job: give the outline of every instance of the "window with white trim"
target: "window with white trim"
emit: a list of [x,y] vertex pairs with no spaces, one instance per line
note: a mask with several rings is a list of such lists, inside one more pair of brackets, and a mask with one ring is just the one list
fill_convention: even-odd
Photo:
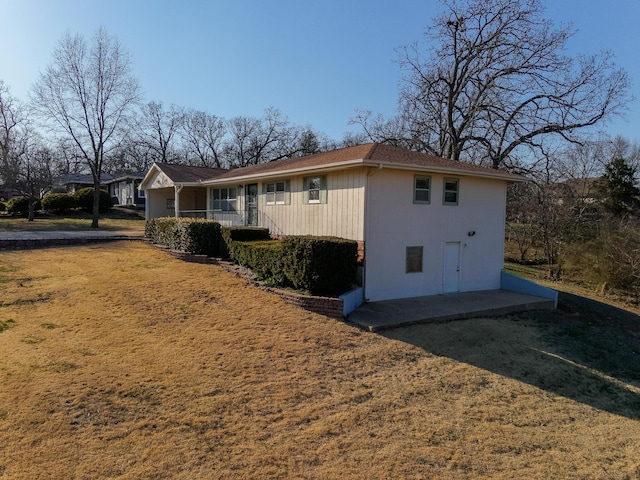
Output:
[[443,205],[458,205],[459,197],[459,180],[451,178],[444,178],[443,199]]
[[304,203],[313,204],[327,203],[327,181],[326,176],[316,176],[312,177],[304,178]]
[[237,205],[237,191],[235,187],[228,188],[215,188],[211,190],[210,205],[210,209],[214,211],[235,212]]
[[431,181],[431,177],[427,176],[420,176],[416,175],[414,178],[414,195],[413,204],[429,204],[430,202]]
[[265,205],[277,205],[288,204],[290,203],[289,184],[289,180],[279,180],[279,181],[264,183],[263,186],[263,193],[265,196]]

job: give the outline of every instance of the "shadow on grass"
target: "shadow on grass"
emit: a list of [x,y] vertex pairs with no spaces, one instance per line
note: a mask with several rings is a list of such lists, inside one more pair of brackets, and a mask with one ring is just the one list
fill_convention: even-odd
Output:
[[437,324],[418,325],[384,332],[386,337],[410,343],[430,353],[466,363],[602,410],[633,419],[640,419],[640,317],[629,312],[578,296],[561,293],[558,311],[532,312],[498,318],[483,318]]

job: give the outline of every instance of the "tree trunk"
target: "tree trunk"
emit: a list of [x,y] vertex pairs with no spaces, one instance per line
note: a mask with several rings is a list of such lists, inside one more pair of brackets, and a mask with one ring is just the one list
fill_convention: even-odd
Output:
[[99,213],[100,191],[100,185],[99,180],[94,179],[94,192],[93,211],[91,228],[99,228]]
[[29,198],[28,218],[29,223],[34,221],[36,199],[34,198]]

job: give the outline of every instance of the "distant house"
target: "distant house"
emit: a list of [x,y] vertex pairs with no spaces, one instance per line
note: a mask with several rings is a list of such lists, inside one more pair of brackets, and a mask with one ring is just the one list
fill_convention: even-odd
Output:
[[288,159],[226,171],[164,164],[153,165],[139,187],[146,192],[146,219],[169,215],[204,217],[217,220],[224,225],[245,225],[266,227],[275,235],[301,235],[334,236],[355,240],[359,243],[364,262],[362,281],[364,300],[372,301],[466,291],[500,289],[504,256],[506,193],[508,183],[526,181],[521,176],[381,144],[372,143],[304,157]]
[[145,191],[137,189],[145,176],[146,172],[138,172],[134,173],[119,175],[105,182],[109,193],[113,200],[114,205],[131,206],[142,208],[145,206]]
[[2,185],[0,185],[0,201],[4,202],[16,196],[20,196],[20,191],[6,187]]
[[[93,176],[90,174],[67,174],[53,178],[53,191],[60,193],[68,193],[73,194],[77,190],[88,187],[94,187]],[[101,183],[101,187],[106,187],[107,182],[113,178],[110,174],[104,173],[100,175]]]

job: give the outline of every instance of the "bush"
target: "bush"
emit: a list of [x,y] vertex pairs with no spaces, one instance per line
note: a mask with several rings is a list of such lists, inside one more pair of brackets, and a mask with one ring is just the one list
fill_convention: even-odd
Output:
[[72,209],[76,207],[76,203],[75,199],[72,195],[65,193],[50,193],[45,196],[42,200],[42,207],[45,211],[58,213],[62,213],[67,212]]
[[291,236],[283,238],[284,264],[284,273],[289,282],[296,288],[310,291],[314,293],[343,293],[349,290],[356,275],[357,265],[357,242],[334,237]]
[[[93,212],[94,191],[94,187],[87,187],[77,190],[74,195],[74,198],[77,206],[86,212],[91,213]],[[99,209],[99,213],[105,213],[111,210],[113,206],[111,196],[105,190],[100,190]]]
[[246,227],[221,227],[221,242],[219,250],[220,251],[220,255],[226,257],[231,256],[229,251],[231,243],[236,242],[259,241],[264,240],[271,240],[270,234],[268,228]]
[[25,216],[28,215],[29,207],[29,201],[27,197],[21,196],[13,197],[6,202],[6,209],[9,214],[16,215],[21,215]]
[[145,236],[154,242],[169,247],[169,248],[195,254],[201,254],[213,256],[219,255],[220,242],[220,225],[212,220],[185,218],[164,217],[150,220],[146,222],[145,229]]
[[255,241],[232,241],[228,243],[229,256],[236,262],[251,269],[257,278],[275,286],[289,286],[290,284],[284,274],[284,254],[282,242],[277,240],[259,240]]
[[229,256],[238,263],[251,269],[258,278],[278,286],[290,286],[315,293],[325,293],[330,294],[343,293],[351,288],[357,269],[357,242],[331,237],[290,236],[281,241],[237,241],[233,238],[246,238],[254,235],[260,237],[265,233],[247,233],[247,229],[238,229],[232,232],[223,228],[222,230]]

